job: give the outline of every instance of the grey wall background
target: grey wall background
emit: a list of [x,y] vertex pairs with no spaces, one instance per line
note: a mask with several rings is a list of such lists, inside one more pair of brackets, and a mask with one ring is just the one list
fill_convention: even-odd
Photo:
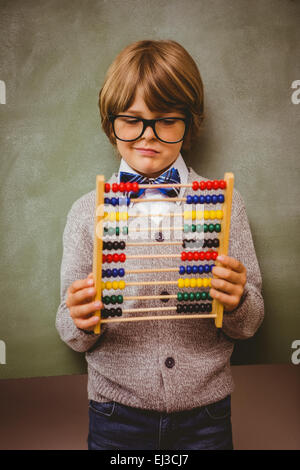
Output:
[[299,45],[300,2],[288,0],[169,0],[149,1],[126,0],[94,1],[82,0],[0,1],[0,78],[6,85],[6,104],[0,104],[1,174],[1,273],[0,339],[5,343],[6,364],[0,364],[1,378],[32,377],[81,373],[85,371],[84,356],[71,350],[60,339],[55,328],[55,317],[59,301],[59,273],[62,251],[62,234],[68,212],[75,199],[95,188],[95,174],[104,174],[107,178],[118,169],[119,162],[100,126],[98,96],[107,68],[120,50],[131,42],[142,39],[174,39],[181,43],[196,60],[204,83],[207,116],[203,137],[185,157],[188,164],[206,178],[221,178],[226,170],[235,172],[235,184],[244,199],[262,274],[266,314],[263,325],[253,339],[236,343],[232,364],[291,363],[292,341],[300,338],[299,317],[299,139],[300,104],[292,103],[293,82],[300,79]]

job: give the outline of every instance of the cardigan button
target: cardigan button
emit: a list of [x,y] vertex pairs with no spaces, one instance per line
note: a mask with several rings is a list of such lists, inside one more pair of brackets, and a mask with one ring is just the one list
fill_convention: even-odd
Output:
[[165,362],[166,367],[171,369],[172,368],[173,368],[175,364],[175,360],[171,357],[168,357]]

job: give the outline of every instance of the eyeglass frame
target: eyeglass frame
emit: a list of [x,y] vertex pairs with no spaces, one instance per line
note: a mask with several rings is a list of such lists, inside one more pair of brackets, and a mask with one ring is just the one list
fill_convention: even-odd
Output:
[[[114,134],[117,139],[126,142],[132,142],[140,139],[149,125],[151,127],[157,139],[164,143],[168,143],[173,144],[183,141],[187,133],[189,124],[190,122],[190,118],[172,117],[171,116],[163,118],[151,119],[146,119],[130,115],[120,114],[116,115],[110,114],[108,117],[110,122],[111,122]],[[169,119],[175,120],[180,120],[184,121],[185,125],[185,129],[183,137],[179,140],[174,142],[168,142],[161,139],[157,134],[155,128],[156,121],[167,120]],[[141,134],[137,138],[128,140],[119,138],[116,134],[114,126],[114,122],[117,117],[127,117],[136,119],[143,122],[143,128]]]

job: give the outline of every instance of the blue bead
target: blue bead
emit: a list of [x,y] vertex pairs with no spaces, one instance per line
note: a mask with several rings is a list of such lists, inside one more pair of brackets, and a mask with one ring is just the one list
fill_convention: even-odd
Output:
[[223,203],[225,199],[223,194],[219,194],[221,195],[218,195],[218,199],[219,203]]
[[106,277],[111,277],[112,275],[111,269],[107,269],[106,272]]
[[124,268],[120,268],[118,271],[120,277],[123,277],[125,274],[125,272]]
[[193,202],[194,204],[198,204],[199,203],[199,199],[197,195],[194,195],[193,198]]
[[200,204],[204,204],[205,202],[205,196],[201,195],[200,197],[199,195],[199,200]]
[[118,199],[113,197],[112,199],[111,197],[111,204],[114,206],[116,206],[118,202]]
[[216,195],[212,195],[212,202],[213,204],[217,204],[218,200],[218,196]]
[[179,274],[185,274],[185,267],[184,266],[180,266],[179,269]]
[[200,265],[199,264],[198,269],[199,274],[203,274],[203,267],[204,266]]
[[104,269],[102,269],[102,278],[106,277],[106,270]]
[[207,204],[211,203],[211,196],[207,195],[206,197],[205,195],[205,200]]
[[212,272],[213,267],[215,267],[215,264],[211,264],[213,265],[210,265],[210,271]]
[[187,204],[192,204],[193,202],[193,197],[189,195],[188,195],[186,199]]
[[104,199],[104,204],[110,204],[110,198],[106,197]]
[[187,266],[186,268],[186,272],[187,274],[191,274],[192,271],[192,267],[191,266]]
[[130,204],[130,199],[131,198],[127,197],[127,206],[131,205]]
[[114,268],[112,271],[112,275],[113,277],[117,277],[118,275],[118,269]]
[[198,267],[199,266],[195,265],[193,266],[192,267],[192,273],[194,274],[198,273]]
[[209,273],[210,271],[210,265],[205,265],[204,267],[204,271],[205,273]]

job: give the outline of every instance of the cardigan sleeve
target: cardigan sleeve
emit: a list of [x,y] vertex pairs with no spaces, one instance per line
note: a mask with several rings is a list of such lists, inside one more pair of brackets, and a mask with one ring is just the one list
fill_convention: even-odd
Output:
[[63,234],[63,253],[61,265],[60,276],[61,283],[60,290],[60,303],[56,317],[56,328],[62,340],[69,346],[76,351],[81,352],[86,352],[95,344],[101,335],[96,334],[77,328],[70,314],[69,308],[66,305],[67,290],[72,283],[77,280],[86,278],[92,270],[93,250],[93,243],[87,227],[86,209],[83,205],[80,198],[72,206],[67,216],[67,220]]
[[256,255],[249,223],[243,199],[238,191],[234,188],[234,197],[232,203],[232,212],[230,232],[229,250],[228,255],[237,259],[245,265],[247,272],[247,280],[241,300],[239,304],[233,311],[229,312],[224,311],[222,330],[228,336],[234,339],[246,339],[252,337],[260,326],[264,317],[264,303],[262,295],[262,279],[258,261]]

